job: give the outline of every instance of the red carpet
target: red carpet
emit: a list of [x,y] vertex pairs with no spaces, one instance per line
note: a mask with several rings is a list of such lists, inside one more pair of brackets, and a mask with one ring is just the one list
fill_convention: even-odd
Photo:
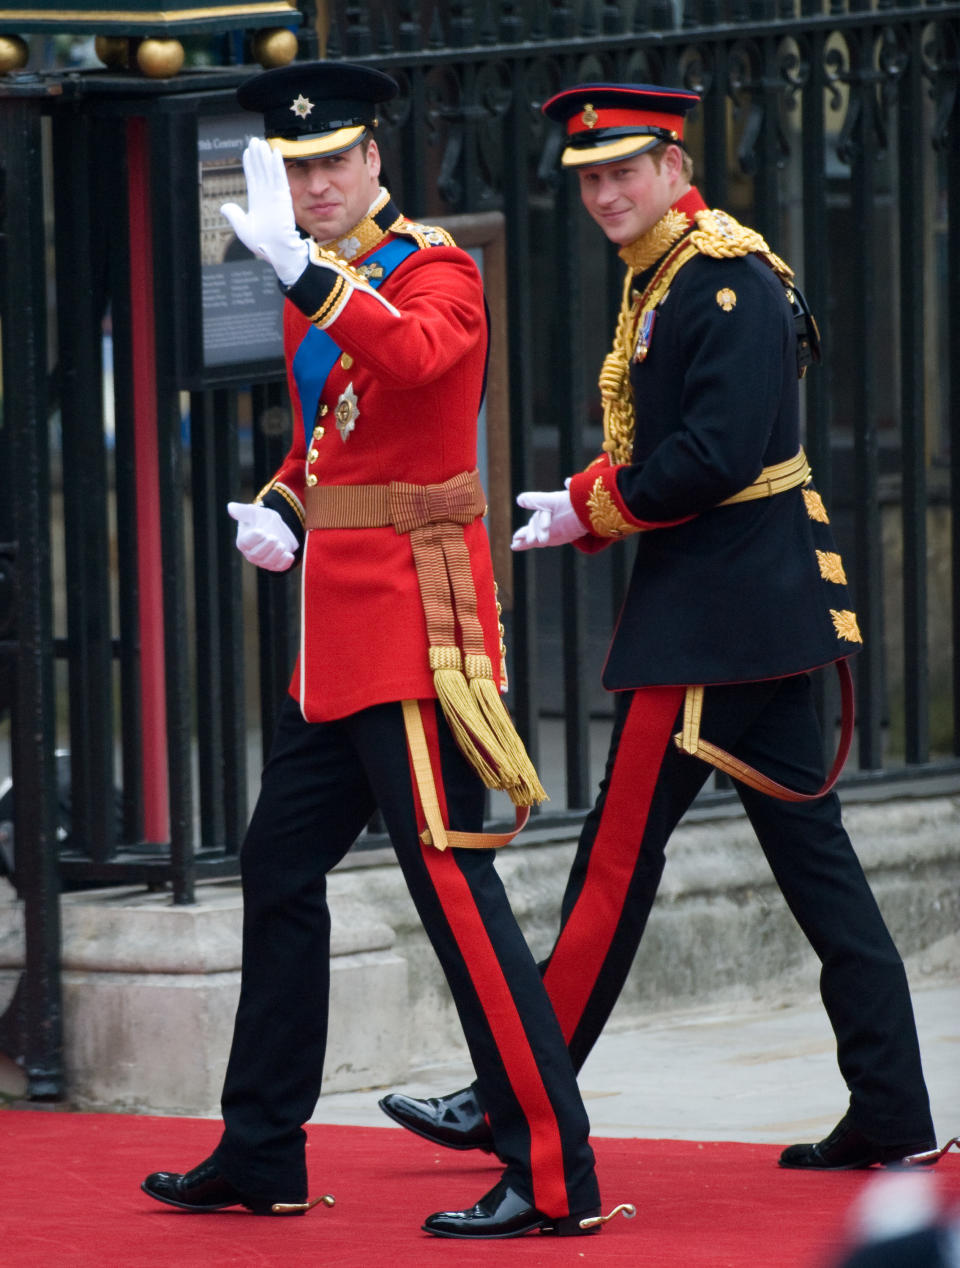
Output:
[[[315,1268],[422,1268],[484,1265],[616,1268],[734,1268],[822,1268],[835,1262],[849,1205],[874,1173],[803,1174],[776,1168],[777,1146],[728,1143],[595,1139],[605,1211],[621,1200],[635,1202],[639,1214],[631,1222],[619,1217],[594,1237],[559,1240],[540,1236],[477,1244],[433,1238],[419,1231],[422,1218],[435,1210],[469,1206],[495,1182],[498,1169],[483,1157],[440,1150],[395,1128],[309,1127],[312,1196],[332,1191],[337,1206],[290,1219],[260,1218],[238,1210],[199,1217],[167,1208],[141,1194],[138,1182],[153,1169],[187,1170],[208,1154],[218,1138],[218,1124],[205,1120],[13,1110],[0,1112],[0,1262],[23,1268],[134,1268],[159,1265],[182,1268],[311,1266]],[[947,1199],[960,1201],[960,1153],[944,1157],[933,1173]]]

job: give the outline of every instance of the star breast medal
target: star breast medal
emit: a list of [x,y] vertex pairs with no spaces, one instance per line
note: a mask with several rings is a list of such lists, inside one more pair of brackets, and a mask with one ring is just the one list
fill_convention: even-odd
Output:
[[355,428],[356,420],[359,415],[358,400],[351,381],[339,397],[335,409],[336,426],[344,443],[349,435]]

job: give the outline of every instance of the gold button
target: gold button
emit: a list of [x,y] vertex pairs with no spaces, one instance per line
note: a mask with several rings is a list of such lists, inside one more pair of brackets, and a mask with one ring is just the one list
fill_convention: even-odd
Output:
[[354,362],[352,356],[348,353],[344,352],[340,359],[340,364],[343,369],[348,370],[353,366]]
[[318,456],[318,452],[315,448],[311,448],[307,455],[308,464],[312,464],[317,461]]
[[324,417],[328,412],[328,408],[329,408],[327,404],[323,404],[320,406],[319,415],[320,417]]
[[313,434],[314,439],[318,440],[323,438],[325,431],[324,427],[320,426],[316,426],[314,429]]
[[306,479],[306,483],[308,487],[314,487],[318,482],[318,477],[314,474],[310,473]]

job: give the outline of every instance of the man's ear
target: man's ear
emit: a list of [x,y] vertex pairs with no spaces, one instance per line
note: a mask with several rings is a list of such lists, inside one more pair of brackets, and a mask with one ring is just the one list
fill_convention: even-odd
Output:
[[675,179],[682,174],[683,164],[683,152],[679,146],[675,144],[667,145],[662,161],[667,165],[667,170],[670,176]]
[[367,159],[370,169],[371,175],[376,177],[379,176],[381,169],[381,161],[378,147],[375,140],[371,139],[368,144],[367,155]]

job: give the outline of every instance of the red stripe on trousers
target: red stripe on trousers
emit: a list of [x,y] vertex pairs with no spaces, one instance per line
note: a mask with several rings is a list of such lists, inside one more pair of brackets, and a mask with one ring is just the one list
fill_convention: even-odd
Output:
[[[511,1087],[522,1109],[530,1130],[530,1165],[534,1207],[540,1212],[557,1218],[569,1213],[569,1209],[559,1127],[502,967],[466,880],[450,850],[442,852],[431,846],[422,846],[425,863],[483,1009]],[[440,768],[438,732],[433,701],[420,704],[443,822],[449,824]],[[420,830],[425,826],[416,781],[411,772]]]
[[663,756],[686,689],[681,686],[636,689],[623,728],[582,889],[560,934],[543,979],[568,1045],[579,1024],[612,942],[640,852],[650,806],[663,761]]

